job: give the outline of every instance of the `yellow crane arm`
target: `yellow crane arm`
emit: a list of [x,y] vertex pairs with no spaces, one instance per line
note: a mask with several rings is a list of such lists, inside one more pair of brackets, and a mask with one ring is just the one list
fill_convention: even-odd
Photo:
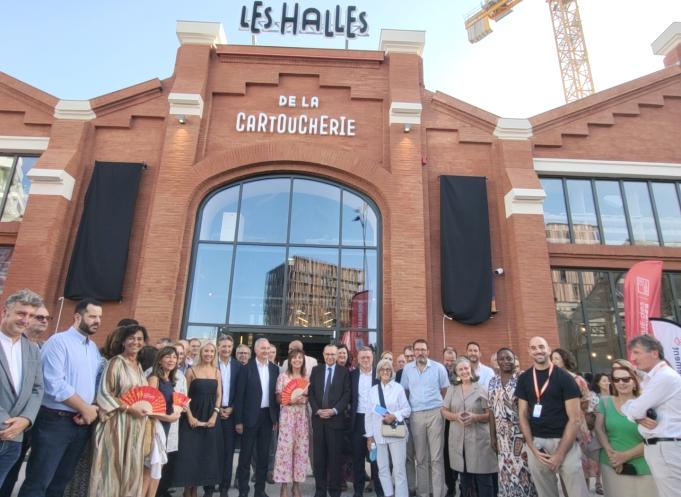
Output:
[[497,21],[510,13],[513,7],[523,0],[487,0],[482,2],[480,9],[468,16],[465,21],[465,26],[468,32],[468,38],[471,43],[476,43],[486,36],[491,33],[490,20]]

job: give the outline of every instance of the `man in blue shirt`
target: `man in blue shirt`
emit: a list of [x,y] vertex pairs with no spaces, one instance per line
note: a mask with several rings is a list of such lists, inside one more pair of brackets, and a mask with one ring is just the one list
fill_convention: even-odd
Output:
[[55,334],[47,341],[41,350],[45,391],[44,398],[33,429],[32,451],[27,465],[26,478],[19,493],[19,497],[62,497],[66,487],[73,476],[77,463],[91,436],[91,425],[97,418],[97,408],[94,404],[96,392],[96,380],[103,363],[97,347],[91,338],[97,331],[101,322],[102,305],[94,299],[85,299],[76,304],[73,324],[67,331]]
[[432,484],[433,497],[443,497],[445,486],[443,458],[444,422],[441,413],[443,398],[449,385],[448,373],[443,365],[429,359],[428,343],[423,339],[417,339],[413,345],[415,360],[405,365],[401,379],[401,383],[407,393],[412,409],[410,420],[410,428],[415,448],[417,491],[418,497],[428,497],[431,482]]

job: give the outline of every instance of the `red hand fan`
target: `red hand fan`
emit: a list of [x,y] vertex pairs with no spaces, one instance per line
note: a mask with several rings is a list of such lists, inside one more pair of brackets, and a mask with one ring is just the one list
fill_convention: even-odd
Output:
[[186,395],[180,392],[173,392],[172,399],[173,404],[174,406],[185,407],[189,404],[190,400],[190,398]]
[[124,393],[120,398],[123,403],[130,406],[141,402],[146,402],[152,414],[166,414],[166,403],[160,391],[156,388],[149,386],[139,386],[131,389]]
[[305,378],[300,377],[289,381],[282,391],[281,396],[281,401],[282,405],[288,405],[297,400],[301,396],[305,394],[309,385],[309,381]]

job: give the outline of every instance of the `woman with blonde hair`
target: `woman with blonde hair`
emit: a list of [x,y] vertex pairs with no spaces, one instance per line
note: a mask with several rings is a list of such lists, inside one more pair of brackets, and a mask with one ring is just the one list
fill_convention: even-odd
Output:
[[637,425],[621,413],[621,406],[627,401],[638,397],[641,393],[639,378],[632,364],[623,359],[618,359],[612,363],[611,382],[614,387],[613,396],[602,397],[596,416],[595,431],[602,447],[600,454],[600,465],[605,494],[609,496],[626,497],[656,497],[658,493],[649,468],[644,458],[644,441],[638,431]]

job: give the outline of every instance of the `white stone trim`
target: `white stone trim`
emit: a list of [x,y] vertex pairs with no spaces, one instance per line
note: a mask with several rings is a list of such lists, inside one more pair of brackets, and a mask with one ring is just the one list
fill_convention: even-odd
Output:
[[96,118],[96,115],[91,106],[89,100],[60,100],[56,106],[53,116],[58,119],[71,120],[91,120]]
[[31,181],[31,185],[29,195],[59,195],[71,201],[73,191],[75,184],[75,179],[63,169],[54,169],[32,168],[27,175]]
[[425,44],[425,31],[409,30],[381,29],[379,44],[380,50],[387,54],[394,53],[398,53],[415,54],[422,57]]
[[48,148],[50,137],[14,136],[0,136],[0,151],[5,152],[20,153],[43,152]]
[[412,124],[416,125],[421,123],[422,104],[415,102],[391,102],[389,114],[389,124]]
[[497,125],[493,133],[497,137],[501,139],[512,140],[527,140],[533,136],[532,126],[528,119],[508,118],[499,118],[497,121]]
[[672,22],[667,28],[651,45],[654,54],[665,56],[678,45],[681,44],[681,22]]
[[227,42],[225,33],[222,24],[218,22],[186,21],[177,20],[176,25],[176,35],[181,45],[204,45],[213,47],[219,44],[226,44]]
[[543,189],[521,188],[513,188],[506,194],[504,198],[506,214],[506,219],[515,214],[530,215],[543,215],[543,204],[546,194]]
[[681,164],[677,163],[647,162],[638,162],[595,160],[561,159],[550,158],[533,158],[534,170],[539,174],[552,174],[566,176],[609,177],[622,178],[673,179],[681,179]]
[[169,93],[168,100],[170,105],[170,109],[169,113],[172,115],[187,115],[198,116],[200,119],[202,116],[204,104],[202,97],[198,94],[180,93]]

